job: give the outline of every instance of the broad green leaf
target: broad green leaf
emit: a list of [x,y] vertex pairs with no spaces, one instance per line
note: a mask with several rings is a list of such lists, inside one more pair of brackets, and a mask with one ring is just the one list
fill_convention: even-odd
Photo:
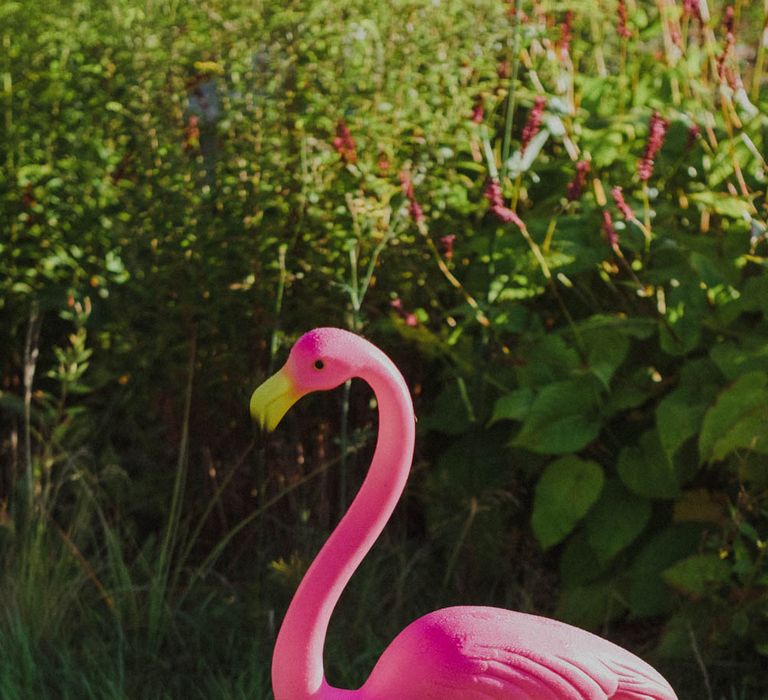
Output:
[[727,581],[730,575],[730,565],[715,554],[695,554],[680,561],[662,572],[662,578],[671,586],[684,593],[699,597]]
[[632,318],[621,315],[595,314],[578,324],[579,331],[585,333],[600,330],[614,331],[626,336],[641,339],[646,339],[652,336],[657,330],[657,323],[654,319],[640,317]]
[[433,430],[451,435],[457,435],[467,432],[474,421],[472,405],[460,381],[454,380],[447,385],[434,400],[431,411],[426,415],[420,418],[420,427],[429,430]]
[[556,610],[557,618],[582,628],[596,630],[610,620],[621,616],[624,612],[625,608],[617,597],[614,590],[615,584],[609,581],[599,581],[591,584],[562,590],[560,596]]
[[695,202],[702,204],[707,208],[722,216],[742,220],[749,216],[753,210],[753,205],[749,201],[741,199],[733,195],[726,193],[709,191],[690,194],[690,199]]
[[616,331],[605,329],[588,332],[583,335],[587,353],[587,361],[591,371],[600,381],[606,389],[609,387],[611,379],[618,367],[622,364],[629,350],[630,343],[626,336]]
[[671,461],[663,449],[658,434],[657,430],[648,430],[641,436],[638,445],[623,448],[620,453],[617,467],[620,476],[625,485],[636,494],[649,498],[675,498],[679,492],[679,485],[678,478]]
[[558,454],[576,452],[594,440],[599,433],[601,426],[596,404],[595,391],[589,382],[581,380],[566,380],[548,385],[537,395],[519,432],[512,444],[543,454]]
[[702,359],[688,362],[682,371],[678,387],[660,401],[656,410],[656,425],[662,447],[667,456],[672,459],[682,445],[699,432],[705,412],[717,393],[719,386],[714,383],[713,376],[718,375],[710,360]]
[[693,350],[699,343],[701,339],[701,321],[699,315],[688,305],[683,300],[667,307],[667,323],[660,324],[660,334],[661,348],[667,353],[673,356],[682,356]]
[[600,561],[605,564],[633,542],[644,529],[650,520],[652,509],[649,499],[639,497],[627,490],[618,479],[611,479],[606,482],[599,500],[590,511],[584,521],[584,525],[589,543]]
[[711,462],[720,460],[735,450],[742,448],[753,450],[762,453],[768,453],[768,373],[758,371],[744,374],[720,393],[714,405],[710,407],[705,415],[699,440],[699,448],[703,460]]
[[671,460],[677,451],[686,441],[697,433],[707,407],[704,403],[690,403],[686,395],[679,390],[671,393],[660,402],[656,411],[656,425],[661,445],[667,457]]
[[534,388],[542,388],[558,380],[566,380],[572,371],[579,367],[580,361],[579,354],[558,335],[546,335],[528,342],[520,347],[518,352],[523,363],[517,370],[520,386],[530,386]]
[[534,392],[528,387],[524,387],[499,398],[495,403],[492,417],[490,423],[492,424],[501,420],[521,420],[526,416],[532,405],[534,400]]
[[563,587],[572,588],[591,583],[600,578],[605,571],[605,565],[598,558],[588,540],[587,535],[583,529],[579,530],[569,537],[563,547],[559,561],[560,581]]
[[562,541],[575,527],[586,514],[597,500],[603,487],[604,478],[602,468],[595,462],[581,459],[574,456],[566,456],[553,462],[547,466],[536,485],[532,517],[533,530],[543,549],[547,549]]
[[635,616],[652,616],[664,614],[672,610],[675,604],[675,593],[662,578],[662,572],[695,550],[700,539],[701,528],[688,525],[670,527],[655,535],[643,548],[635,558],[631,571],[629,598],[630,609]]
[[655,386],[646,367],[640,367],[629,373],[620,373],[615,379],[610,391],[601,408],[602,415],[607,418],[631,408],[639,406],[646,402],[654,392]]
[[737,379],[741,375],[751,371],[768,371],[768,339],[758,338],[758,344],[754,347],[746,349],[738,346],[733,342],[725,342],[715,345],[710,352],[710,357],[724,375],[731,380]]

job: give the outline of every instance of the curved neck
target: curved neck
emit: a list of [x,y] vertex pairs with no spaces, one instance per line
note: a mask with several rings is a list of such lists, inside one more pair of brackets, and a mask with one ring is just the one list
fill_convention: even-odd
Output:
[[324,681],[323,648],[331,615],[350,578],[374,543],[390,517],[404,488],[411,465],[414,443],[415,423],[411,398],[404,380],[392,362],[381,352],[375,362],[358,376],[370,384],[378,403],[379,426],[377,443],[369,471],[354,501],[313,562],[300,584],[283,621],[276,643],[272,665],[272,677],[275,700],[335,700],[349,696],[349,691],[333,689]]

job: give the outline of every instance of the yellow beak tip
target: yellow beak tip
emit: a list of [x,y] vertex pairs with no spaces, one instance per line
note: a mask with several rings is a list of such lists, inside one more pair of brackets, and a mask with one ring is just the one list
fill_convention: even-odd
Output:
[[302,395],[285,369],[281,369],[257,388],[250,399],[250,412],[252,417],[262,429],[270,432],[275,429],[284,415],[290,408]]

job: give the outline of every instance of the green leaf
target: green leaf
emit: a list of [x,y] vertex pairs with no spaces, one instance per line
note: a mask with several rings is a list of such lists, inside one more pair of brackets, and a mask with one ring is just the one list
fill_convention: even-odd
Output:
[[689,525],[671,527],[655,535],[643,548],[635,558],[631,571],[631,580],[628,600],[632,614],[640,616],[653,616],[665,614],[672,610],[675,604],[675,593],[662,578],[662,572],[695,550],[700,538],[701,528]]
[[606,389],[609,388],[610,382],[616,370],[625,359],[630,347],[629,339],[625,335],[613,330],[603,329],[582,334],[586,345],[587,361],[591,371],[600,381]]
[[536,397],[520,430],[512,444],[543,454],[560,454],[578,451],[594,440],[600,432],[601,424],[596,404],[595,392],[591,383],[581,380],[567,380],[547,385]]
[[744,448],[768,454],[768,374],[758,371],[745,374],[720,393],[715,404],[711,406],[705,415],[699,440],[699,448],[703,460],[710,462],[721,460],[730,453],[740,448]]
[[650,501],[630,493],[618,479],[611,479],[606,482],[599,500],[590,511],[584,522],[588,540],[601,563],[607,563],[636,539],[650,521],[652,509]]
[[671,460],[683,444],[699,432],[704,414],[716,395],[719,388],[711,378],[718,373],[709,360],[702,359],[688,362],[683,369],[678,386],[659,402],[656,411],[656,425],[662,447]]
[[534,533],[543,548],[547,549],[562,541],[575,527],[597,500],[603,487],[604,476],[602,468],[595,462],[581,459],[574,456],[566,456],[553,462],[546,467],[536,486],[532,517],[532,525]]
[[625,336],[640,339],[646,339],[650,337],[657,331],[658,325],[654,319],[640,317],[634,318],[629,318],[622,315],[595,314],[578,324],[579,331],[586,334],[592,331],[615,331]]
[[753,205],[748,201],[742,200],[730,194],[710,191],[706,191],[692,194],[688,197],[693,201],[703,205],[707,208],[722,216],[742,220],[750,215],[753,210]]
[[695,597],[701,597],[710,590],[726,582],[730,575],[730,565],[715,554],[696,554],[682,560],[663,571],[662,578],[670,585],[681,592],[693,595]]
[[556,612],[557,618],[582,628],[596,630],[607,622],[622,615],[624,611],[624,607],[616,597],[613,582],[599,581],[591,584],[561,591]]
[[517,371],[520,386],[525,385],[535,388],[544,387],[553,382],[566,379],[572,370],[578,368],[580,361],[578,353],[566,343],[564,339],[557,335],[546,335],[524,345],[519,350],[521,365]]
[[534,392],[528,387],[524,387],[499,398],[495,403],[490,423],[491,424],[501,420],[522,420],[530,410],[534,400]]
[[459,435],[467,432],[474,422],[474,418],[472,406],[466,393],[463,389],[463,382],[458,379],[449,383],[434,400],[431,411],[426,415],[420,418],[420,428],[445,433],[451,435]]
[[724,375],[731,380],[737,379],[741,375],[751,371],[768,371],[768,343],[764,338],[760,337],[754,347],[746,348],[738,347],[734,342],[725,342],[715,345],[710,352],[710,357]]
[[679,493],[679,481],[672,462],[662,447],[658,432],[654,430],[648,430],[641,436],[638,445],[623,448],[620,453],[617,467],[620,476],[625,485],[636,494],[649,498],[659,498],[666,499],[676,497]]
[[605,571],[605,565],[598,558],[590,544],[583,529],[576,532],[568,538],[560,554],[559,567],[561,585],[566,588],[572,588],[591,583],[600,578]]
[[606,399],[601,408],[602,415],[606,418],[643,404],[650,398],[654,390],[654,384],[646,367],[640,367],[629,373],[620,373],[616,378]]

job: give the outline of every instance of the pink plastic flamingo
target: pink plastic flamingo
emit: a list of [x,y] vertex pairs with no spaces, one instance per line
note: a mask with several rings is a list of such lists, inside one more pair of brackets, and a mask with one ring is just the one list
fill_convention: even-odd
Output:
[[412,460],[415,422],[410,394],[400,372],[381,350],[354,334],[333,327],[309,331],[296,342],[284,367],[255,391],[250,404],[252,416],[271,431],[294,402],[310,391],[333,389],[354,376],[368,381],[376,396],[379,414],[378,440],[369,472],[353,503],[308,570],[289,606],[276,642],[271,672],[275,700],[462,700],[676,700],[676,695],[665,679],[647,663],[618,646],[586,631],[546,618],[490,607],[451,607],[428,614],[407,626],[384,652],[364,685],[355,691],[332,688],[324,678],[323,647],[330,618],[344,588],[386,524],[404,488]]

